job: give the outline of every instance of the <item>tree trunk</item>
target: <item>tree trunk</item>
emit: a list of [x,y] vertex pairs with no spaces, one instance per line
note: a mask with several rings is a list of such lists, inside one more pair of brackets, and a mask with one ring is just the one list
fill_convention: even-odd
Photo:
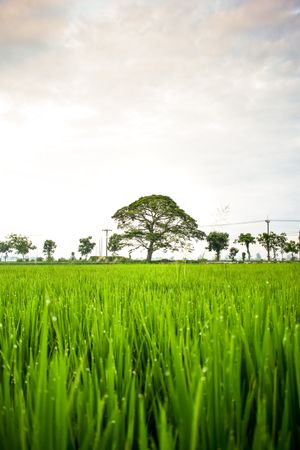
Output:
[[151,262],[153,253],[153,244],[151,241],[149,248],[147,250],[147,262]]
[[251,258],[249,247],[249,245],[246,246],[248,257],[248,261],[250,261],[250,256]]
[[220,251],[216,251],[216,260],[219,261],[220,259]]

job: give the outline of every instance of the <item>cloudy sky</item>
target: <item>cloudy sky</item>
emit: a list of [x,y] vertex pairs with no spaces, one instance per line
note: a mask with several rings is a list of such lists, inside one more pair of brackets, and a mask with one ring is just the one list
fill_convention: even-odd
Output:
[[[115,228],[110,216],[119,208],[144,195],[157,194],[169,195],[201,225],[271,219],[300,219],[299,193],[300,117],[300,0],[0,0],[0,133],[1,171],[0,184],[1,206],[0,240],[11,232],[30,235],[39,248],[44,239],[54,239],[58,245],[57,256],[68,255],[78,247],[78,238],[92,235],[98,244],[104,227]],[[266,229],[263,224],[225,228],[234,237],[241,231],[257,233]],[[300,223],[272,223],[274,231],[286,231],[295,239]]]

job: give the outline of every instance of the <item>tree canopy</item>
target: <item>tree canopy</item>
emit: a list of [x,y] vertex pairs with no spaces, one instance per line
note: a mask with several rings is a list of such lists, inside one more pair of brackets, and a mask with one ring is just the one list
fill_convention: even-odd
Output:
[[8,255],[12,250],[10,243],[7,241],[0,241],[0,254],[4,254],[4,261],[6,262]]
[[235,242],[246,246],[247,253],[249,262],[251,257],[249,246],[251,245],[249,244],[253,244],[256,242],[255,237],[250,234],[252,233],[241,233],[238,237],[238,238]]
[[292,259],[294,259],[294,254],[295,256],[300,249],[300,247],[299,243],[294,242],[296,241],[291,240],[291,241],[286,242],[284,250],[287,254],[291,253],[292,255]]
[[210,251],[215,251],[216,253],[216,260],[219,261],[220,259],[220,254],[223,249],[227,249],[229,245],[229,234],[224,232],[220,232],[214,231],[209,233],[206,239],[207,239],[208,245],[207,249]]
[[131,247],[132,251],[141,248],[147,250],[147,261],[151,261],[154,252],[161,249],[165,251],[169,250],[174,251],[184,248],[190,251],[193,249],[191,242],[192,239],[200,240],[205,238],[205,233],[199,230],[197,222],[175,203],[170,197],[162,195],[151,195],[142,197],[130,204],[118,210],[112,217],[117,222],[118,228],[124,232],[117,235],[112,235],[109,245],[110,248],[120,249],[126,246]]
[[91,253],[94,248],[96,244],[93,242],[91,242],[92,236],[88,236],[87,238],[83,238],[79,239],[80,244],[79,245],[78,251],[80,252],[81,256],[85,256],[85,259]]
[[28,254],[30,250],[33,250],[37,248],[27,236],[19,235],[13,233],[8,236],[8,241],[10,248],[15,250],[17,254],[23,255],[22,256],[23,260],[25,256],[26,255]]
[[49,261],[53,259],[53,255],[57,246],[55,242],[52,240],[49,239],[44,241],[43,249],[43,253],[47,256],[47,260]]

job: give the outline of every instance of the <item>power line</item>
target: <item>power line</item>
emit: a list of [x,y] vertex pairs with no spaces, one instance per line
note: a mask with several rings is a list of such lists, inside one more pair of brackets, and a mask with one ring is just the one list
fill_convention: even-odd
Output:
[[271,222],[296,222],[300,223],[300,220],[290,219],[272,219]]
[[247,224],[262,223],[266,221],[264,220],[258,220],[256,221],[237,222],[235,223],[215,224],[205,225],[200,225],[200,228],[211,227],[220,226],[224,226],[241,225]]
[[300,224],[300,220],[292,219],[265,219],[261,220],[250,221],[240,222],[230,223],[216,224],[204,225],[200,225],[200,228],[211,227],[227,226],[242,225],[259,223],[263,223],[268,221],[269,223],[272,222],[299,222]]

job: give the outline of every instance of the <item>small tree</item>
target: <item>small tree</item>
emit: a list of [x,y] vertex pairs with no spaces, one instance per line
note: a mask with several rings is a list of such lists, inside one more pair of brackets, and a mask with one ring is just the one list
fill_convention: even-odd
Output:
[[88,236],[87,238],[83,238],[79,239],[80,244],[78,250],[83,258],[84,255],[86,260],[88,256],[92,251],[96,244],[93,242],[91,242],[92,236]]
[[250,249],[249,251],[250,244],[254,244],[256,242],[255,237],[250,234],[252,233],[241,233],[238,237],[238,238],[235,242],[246,246],[247,256],[248,254],[248,260],[250,261],[251,256],[250,253]]
[[115,233],[110,236],[107,248],[107,250],[111,252],[114,256],[125,246],[124,242],[122,242],[122,235]]
[[280,246],[280,240],[279,236],[275,233],[273,232],[268,233],[263,233],[258,235],[257,240],[267,251],[272,250],[273,252],[273,259],[276,260],[277,252],[279,250]]
[[277,235],[277,240],[278,246],[281,254],[281,258],[283,261],[284,257],[285,250],[287,243],[287,237],[286,233],[282,233],[279,235]]
[[292,257],[292,260],[296,259],[295,258],[294,254],[295,256],[298,253],[299,249],[299,244],[292,240],[286,243],[284,250],[287,254],[291,253]]
[[269,251],[271,247],[270,246],[270,235],[267,233],[262,233],[257,236],[257,242],[262,245],[262,246],[267,252]]
[[246,252],[242,252],[242,258],[243,264],[245,262],[246,258]]
[[229,244],[229,234],[227,233],[214,231],[209,233],[210,234],[206,237],[208,244],[207,250],[211,251],[215,251],[216,253],[216,260],[219,261],[220,259],[220,255],[221,251],[228,248]]
[[276,233],[272,232],[270,234],[270,248],[272,249],[273,253],[273,260],[276,261],[277,257],[277,252],[280,248],[280,237]]
[[229,250],[229,258],[232,262],[235,261],[235,258],[237,254],[240,251],[237,248],[233,247],[232,246]]
[[43,253],[47,256],[47,260],[50,261],[53,259],[53,255],[57,247],[56,243],[52,240],[45,240],[43,247]]
[[23,260],[30,250],[32,250],[36,249],[36,247],[28,237],[22,235],[18,235],[13,233],[8,236],[8,240],[10,247],[16,251],[16,253],[22,255]]
[[4,254],[4,261],[6,262],[8,255],[12,250],[10,243],[7,241],[0,241],[0,254]]

